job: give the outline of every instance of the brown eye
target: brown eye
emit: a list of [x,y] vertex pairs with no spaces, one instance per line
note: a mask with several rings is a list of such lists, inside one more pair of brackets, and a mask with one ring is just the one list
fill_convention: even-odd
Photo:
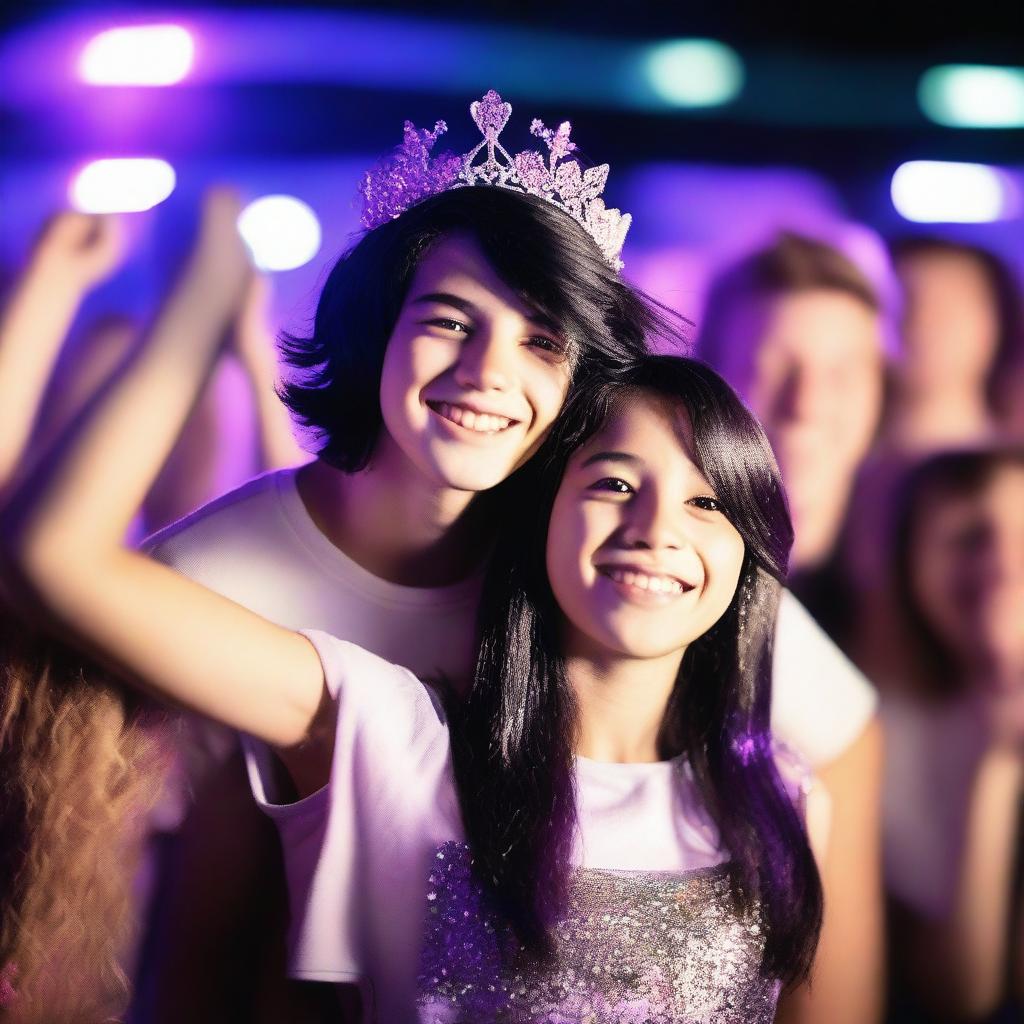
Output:
[[436,318],[422,322],[427,325],[434,326],[456,333],[469,333],[469,327],[464,323],[453,318]]
[[701,495],[690,499],[689,503],[703,510],[713,512],[720,512],[724,514],[725,508],[723,504],[717,499],[708,495]]
[[557,355],[564,355],[564,347],[553,339],[546,336],[534,336],[529,339],[529,345]]
[[633,489],[629,484],[620,478],[604,478],[591,485],[589,489],[594,490],[611,491],[616,493],[625,494],[632,493]]

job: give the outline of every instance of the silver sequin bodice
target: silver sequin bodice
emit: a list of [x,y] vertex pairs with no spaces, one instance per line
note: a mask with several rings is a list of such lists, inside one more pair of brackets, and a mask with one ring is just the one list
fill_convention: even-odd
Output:
[[769,1024],[773,1021],[779,985],[759,972],[764,939],[759,914],[747,919],[738,914],[731,899],[727,868],[723,865],[684,872],[625,872],[585,869],[576,872],[565,914],[555,928],[555,956],[551,967],[530,970],[518,956],[508,931],[472,875],[469,847],[450,841],[437,850],[429,880],[425,936],[418,981],[419,1020],[428,1024],[660,1024]]

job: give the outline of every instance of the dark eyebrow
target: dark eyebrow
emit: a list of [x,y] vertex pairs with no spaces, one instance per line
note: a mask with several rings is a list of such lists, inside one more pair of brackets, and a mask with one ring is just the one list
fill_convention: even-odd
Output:
[[470,315],[477,312],[476,307],[470,302],[450,293],[425,293],[412,301],[417,304],[427,304],[438,303],[450,306]]
[[[413,304],[425,304],[440,303],[459,310],[471,317],[479,312],[474,304],[451,293],[426,293],[413,300]],[[527,320],[535,325],[547,330],[556,335],[560,333],[556,324],[548,317],[536,310],[526,315]]]
[[601,451],[593,454],[589,456],[581,463],[579,468],[583,469],[597,462],[605,461],[632,464],[639,464],[642,460],[638,457],[628,453],[616,451]]

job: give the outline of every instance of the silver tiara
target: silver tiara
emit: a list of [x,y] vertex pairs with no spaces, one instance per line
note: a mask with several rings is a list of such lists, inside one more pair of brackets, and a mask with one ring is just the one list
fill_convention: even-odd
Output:
[[433,130],[419,129],[406,120],[403,143],[365,174],[359,188],[364,200],[362,223],[369,230],[395,218],[424,199],[450,189],[469,186],[494,186],[540,197],[567,213],[590,234],[608,263],[617,271],[623,267],[620,255],[632,216],[605,206],[602,196],[610,168],[605,164],[584,169],[575,159],[564,159],[577,148],[570,139],[571,125],[567,120],[554,131],[535,118],[530,133],[546,142],[547,156],[537,150],[526,150],[511,156],[498,140],[509,119],[513,108],[491,89],[482,99],[471,103],[470,114],[484,138],[471,150],[462,156],[447,152],[431,157],[431,151],[437,139],[448,130],[445,121],[437,121]]

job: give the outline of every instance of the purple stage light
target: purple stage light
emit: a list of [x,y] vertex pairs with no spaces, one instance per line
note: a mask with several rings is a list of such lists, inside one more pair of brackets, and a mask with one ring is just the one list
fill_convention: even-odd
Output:
[[157,158],[128,158],[124,159],[99,159],[86,164],[74,175],[68,190],[69,201],[76,210],[91,213],[140,212],[152,208],[167,198],[175,188],[176,177],[173,167],[165,161]]
[[191,69],[195,50],[193,38],[185,28],[171,24],[162,24],[112,28],[92,37],[81,53],[78,66],[79,74],[84,82],[95,85],[166,86],[181,82]]

